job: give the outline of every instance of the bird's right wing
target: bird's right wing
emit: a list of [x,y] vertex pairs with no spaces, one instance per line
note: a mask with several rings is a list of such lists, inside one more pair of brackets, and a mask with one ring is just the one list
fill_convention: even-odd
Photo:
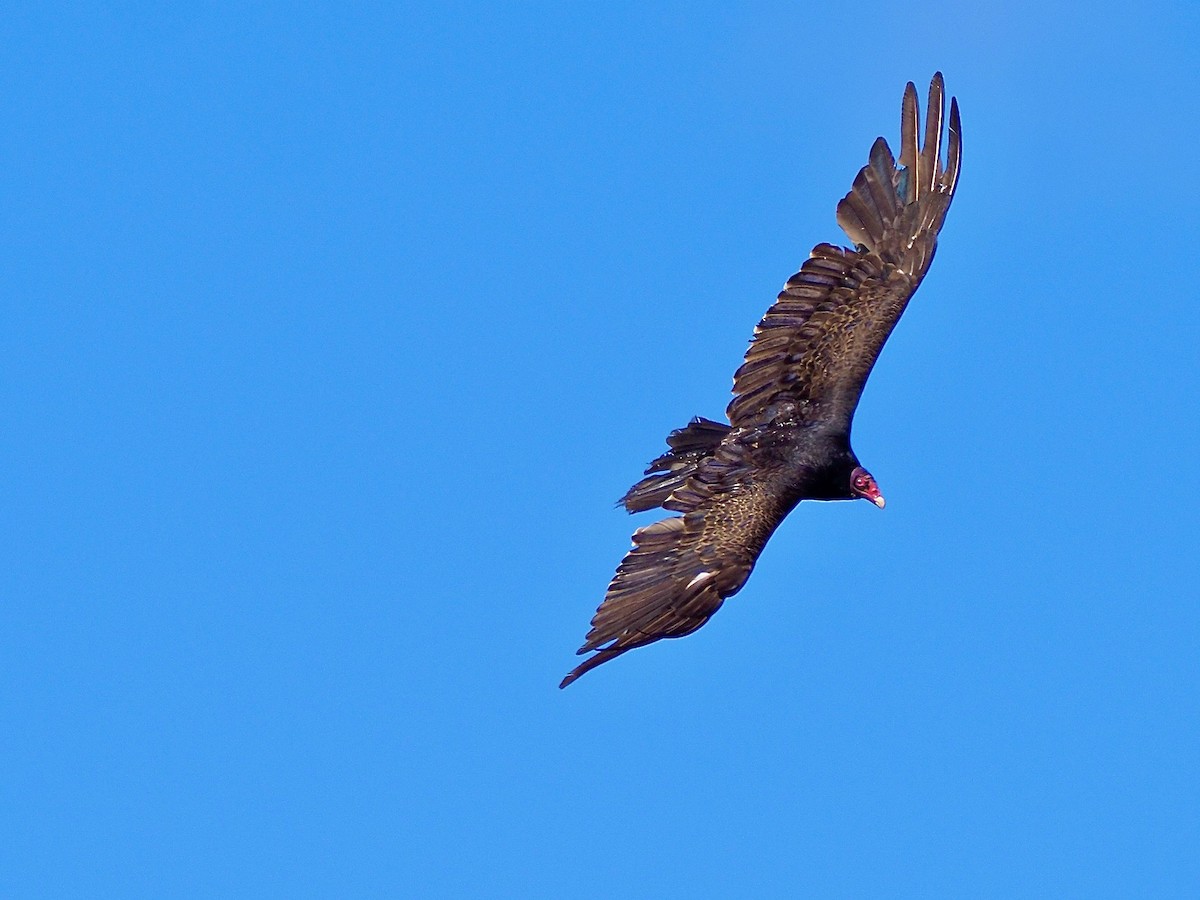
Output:
[[633,534],[633,546],[622,561],[596,613],[579,654],[597,651],[562,680],[563,688],[589,670],[632,649],[664,639],[688,635],[706,623],[727,598],[742,588],[769,536],[800,498],[799,476],[792,472],[787,486],[758,476],[750,449],[730,437],[664,503],[665,508],[682,513],[639,529]]

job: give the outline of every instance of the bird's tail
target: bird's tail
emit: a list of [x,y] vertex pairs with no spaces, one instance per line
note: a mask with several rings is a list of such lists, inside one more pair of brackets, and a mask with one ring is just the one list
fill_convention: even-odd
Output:
[[685,427],[671,432],[667,439],[670,450],[653,461],[644,473],[648,476],[632,486],[619,502],[630,512],[640,512],[659,507],[696,471],[700,463],[714,452],[731,429],[729,425],[697,416]]

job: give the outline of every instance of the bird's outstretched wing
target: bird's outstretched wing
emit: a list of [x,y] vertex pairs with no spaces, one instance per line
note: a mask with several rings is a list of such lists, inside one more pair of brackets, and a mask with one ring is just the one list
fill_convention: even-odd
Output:
[[791,426],[819,420],[833,421],[848,429],[864,385],[878,354],[925,274],[936,250],[937,236],[954,193],[961,161],[961,131],[957,101],[951,100],[946,161],[941,160],[944,102],[943,78],[938,72],[931,82],[923,143],[918,144],[919,116],[916,89],[910,81],[903,96],[899,166],[883,137],[877,139],[849,194],[838,204],[837,221],[857,247],[852,250],[820,243],[758,325],[742,366],[737,370],[728,415],[733,426],[760,424]]
[[589,670],[632,649],[666,638],[682,637],[698,629],[745,583],[767,539],[803,494],[802,478],[791,472],[786,480],[759,477],[753,449],[731,438],[724,441],[662,505],[681,514],[636,530],[632,548],[623,559],[592,621],[592,627],[578,653],[597,652],[572,671],[559,686],[565,687]]

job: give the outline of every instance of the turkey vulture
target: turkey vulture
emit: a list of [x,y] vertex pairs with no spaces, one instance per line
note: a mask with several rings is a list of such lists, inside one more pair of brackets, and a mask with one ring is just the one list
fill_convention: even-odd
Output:
[[801,500],[867,499],[882,509],[885,503],[874,478],[860,463],[850,445],[851,423],[862,389],[883,346],[933,259],[938,234],[953,196],[960,169],[961,131],[956,99],[951,100],[945,165],[941,158],[944,105],[943,77],[937,72],[931,81],[923,142],[917,143],[920,129],[916,88],[908,82],[901,107],[901,143],[898,166],[886,141],[878,137],[849,194],[837,205],[837,222],[855,245],[853,249],[819,243],[757,326],[744,361],[735,374],[727,424],[699,417],[667,436],[668,451],[651,463],[643,478],[619,501],[632,513],[660,507],[681,514],[638,529],[596,613],[579,655],[596,651],[562,680],[563,688],[588,671],[632,649],[696,631],[744,584],[771,534]]

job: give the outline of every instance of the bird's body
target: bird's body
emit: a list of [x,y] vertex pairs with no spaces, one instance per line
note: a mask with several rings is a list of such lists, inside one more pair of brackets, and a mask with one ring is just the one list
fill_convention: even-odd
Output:
[[636,647],[693,632],[743,586],[768,539],[800,500],[868,499],[883,507],[878,487],[851,450],[850,431],[855,409],[874,362],[933,258],[937,237],[956,184],[962,152],[957,103],[951,100],[947,161],[943,168],[940,152],[944,93],[940,72],[931,82],[924,142],[918,145],[919,123],[915,87],[909,83],[904,94],[899,165],[882,137],[876,141],[850,192],[838,205],[838,223],[856,244],[852,250],[819,243],[758,325],[743,364],[735,374],[727,424],[699,418],[668,436],[669,451],[655,460],[621,501],[631,513],[660,507],[680,514],[637,530],[597,612],[580,654],[596,651],[562,681],[562,688],[594,667]]

